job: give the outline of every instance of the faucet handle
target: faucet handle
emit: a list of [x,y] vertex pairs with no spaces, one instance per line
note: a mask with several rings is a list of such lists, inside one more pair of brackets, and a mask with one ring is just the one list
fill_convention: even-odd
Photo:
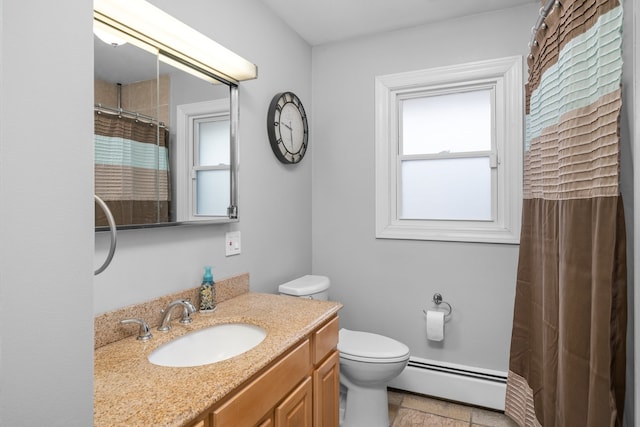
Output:
[[192,317],[191,319],[190,314],[195,313],[196,309],[189,299],[185,299],[183,300],[182,301],[183,309],[182,316],[181,320],[179,322],[182,324],[190,324],[192,321]]
[[120,324],[130,324],[134,323],[139,325],[139,330],[137,340],[143,341],[147,341],[152,338],[152,335],[149,328],[147,322],[141,319],[133,318],[127,319],[120,320]]

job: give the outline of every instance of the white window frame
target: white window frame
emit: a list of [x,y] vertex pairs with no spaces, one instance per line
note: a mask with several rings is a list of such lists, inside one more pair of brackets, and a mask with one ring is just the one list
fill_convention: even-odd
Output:
[[197,158],[197,153],[195,153],[196,133],[194,123],[201,119],[216,116],[230,118],[229,99],[219,99],[217,100],[179,105],[177,107],[177,134],[176,159],[176,183],[177,191],[173,192],[176,200],[176,211],[177,221],[212,221],[229,222],[229,216],[195,215],[195,175],[196,169],[212,169],[208,167],[201,168],[195,165]]
[[[376,238],[497,243],[518,244],[520,236],[522,189],[523,122],[524,113],[523,92],[523,60],[521,56],[504,58],[381,76],[375,78],[375,152]],[[491,87],[494,93],[494,120],[495,158],[490,159],[496,166],[493,192],[493,221],[420,220],[399,218],[400,196],[399,105],[401,99],[413,93],[430,92],[437,93],[473,90]]]

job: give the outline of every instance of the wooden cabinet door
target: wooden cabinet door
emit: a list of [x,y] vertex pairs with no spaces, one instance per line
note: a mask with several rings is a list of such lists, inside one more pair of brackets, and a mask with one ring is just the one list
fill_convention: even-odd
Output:
[[206,418],[195,421],[194,421],[190,424],[188,424],[188,427],[206,427],[208,426]]
[[339,380],[339,352],[335,351],[313,372],[314,396],[314,400],[313,404],[314,412],[314,426],[319,427],[339,427],[339,395],[340,391]]
[[312,427],[313,418],[312,407],[312,394],[313,390],[311,377],[309,377],[301,383],[275,410],[275,427]]
[[261,422],[258,427],[274,427],[273,417],[269,417],[269,418]]

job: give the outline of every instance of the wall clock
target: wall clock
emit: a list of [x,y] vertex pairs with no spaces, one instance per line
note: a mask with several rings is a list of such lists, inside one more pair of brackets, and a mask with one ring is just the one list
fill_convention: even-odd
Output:
[[293,92],[283,92],[275,95],[270,104],[267,117],[267,127],[268,135],[271,147],[276,157],[282,162],[288,164],[292,164],[300,162],[304,156],[307,149],[309,132],[307,118],[304,108],[299,98]]

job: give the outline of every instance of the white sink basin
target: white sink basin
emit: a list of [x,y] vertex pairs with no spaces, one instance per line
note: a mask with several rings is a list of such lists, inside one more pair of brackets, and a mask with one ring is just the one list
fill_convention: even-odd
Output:
[[209,364],[228,359],[243,353],[253,348],[263,341],[266,336],[266,331],[258,326],[242,323],[231,323],[213,326],[189,333],[160,346],[148,356],[149,361],[156,365],[171,367],[191,367]]

